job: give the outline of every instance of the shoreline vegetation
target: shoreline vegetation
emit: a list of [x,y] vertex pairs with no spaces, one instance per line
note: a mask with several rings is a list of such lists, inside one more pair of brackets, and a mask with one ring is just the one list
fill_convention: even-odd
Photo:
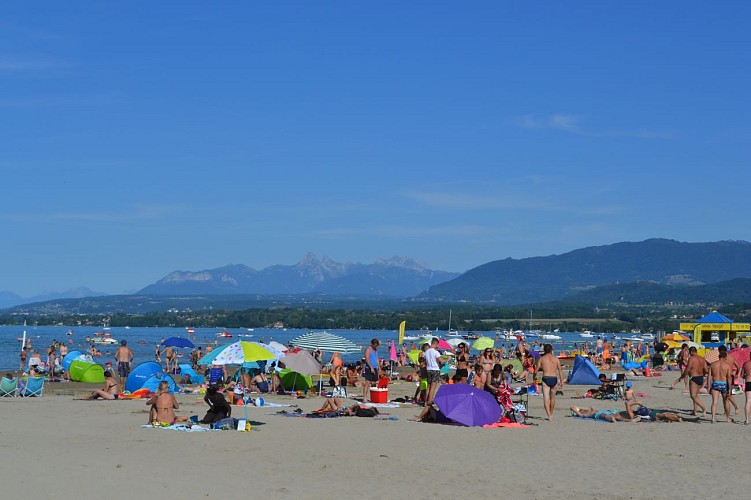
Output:
[[309,307],[287,307],[248,309],[240,311],[217,309],[206,311],[171,311],[136,314],[115,313],[85,314],[62,313],[56,314],[27,313],[0,314],[0,325],[20,325],[24,323],[41,326],[63,325],[78,326],[100,326],[104,323],[113,327],[215,327],[238,328],[242,327],[307,329],[394,330],[405,320],[410,330],[448,330],[449,310],[452,315],[451,327],[466,331],[492,331],[498,329],[554,330],[569,331],[592,330],[605,332],[638,331],[673,331],[679,327],[679,323],[703,316],[708,310],[721,308],[725,314],[741,322],[751,320],[751,304],[659,306],[655,305],[635,306],[610,305],[603,307],[580,305],[539,304],[530,306],[494,307],[478,305],[445,305],[429,307],[406,307],[400,310],[360,309],[325,309]]

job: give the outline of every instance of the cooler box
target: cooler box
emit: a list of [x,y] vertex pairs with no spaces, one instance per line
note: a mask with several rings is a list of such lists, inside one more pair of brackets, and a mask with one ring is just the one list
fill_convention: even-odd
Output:
[[388,403],[388,389],[376,388],[370,388],[370,396],[371,402],[376,403]]
[[377,388],[388,388],[389,380],[389,378],[387,377],[380,377],[377,384]]

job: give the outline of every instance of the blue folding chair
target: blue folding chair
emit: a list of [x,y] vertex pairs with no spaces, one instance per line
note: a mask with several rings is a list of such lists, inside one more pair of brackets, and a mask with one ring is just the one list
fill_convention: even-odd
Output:
[[11,380],[3,376],[0,382],[0,397],[17,397],[18,381],[18,377]]
[[44,383],[46,379],[43,377],[29,377],[26,382],[23,388],[20,392],[20,396],[27,397],[40,397],[43,395]]

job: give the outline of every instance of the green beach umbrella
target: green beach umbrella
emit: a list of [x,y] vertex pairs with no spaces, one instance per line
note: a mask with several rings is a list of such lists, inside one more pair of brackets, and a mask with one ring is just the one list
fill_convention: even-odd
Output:
[[481,337],[476,340],[472,343],[472,348],[476,350],[481,351],[488,348],[495,348],[495,343],[494,339],[487,337]]
[[408,356],[413,363],[418,364],[419,360],[419,355],[423,352],[420,350],[412,350],[408,352]]

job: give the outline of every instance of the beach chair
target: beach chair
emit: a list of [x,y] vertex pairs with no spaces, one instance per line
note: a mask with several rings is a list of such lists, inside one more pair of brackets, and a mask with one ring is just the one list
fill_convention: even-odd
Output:
[[619,398],[624,398],[624,390],[626,377],[626,373],[620,373],[615,375],[615,377],[610,384],[613,389],[613,398],[617,400]]
[[3,376],[0,382],[0,397],[17,397],[18,381],[18,377],[11,380]]
[[209,384],[213,385],[219,381],[223,381],[223,369],[220,367],[211,367],[209,373]]
[[44,383],[46,379],[43,377],[29,377],[26,382],[22,390],[20,390],[19,395],[25,397],[40,397],[43,395]]

